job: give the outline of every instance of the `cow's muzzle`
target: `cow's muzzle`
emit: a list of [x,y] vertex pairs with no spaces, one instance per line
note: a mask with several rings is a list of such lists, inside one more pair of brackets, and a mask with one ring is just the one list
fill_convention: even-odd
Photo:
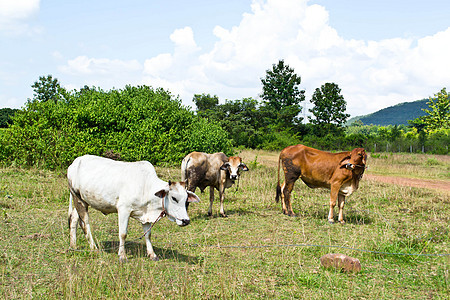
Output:
[[233,180],[235,180],[239,177],[236,175],[230,175],[230,179]]
[[179,226],[186,226],[190,224],[190,220],[188,219],[182,219],[181,222],[183,223]]

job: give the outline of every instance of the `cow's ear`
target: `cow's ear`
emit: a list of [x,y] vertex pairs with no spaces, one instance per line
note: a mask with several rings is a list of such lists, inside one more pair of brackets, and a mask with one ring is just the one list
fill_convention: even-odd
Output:
[[245,165],[247,164],[241,163],[239,167],[244,171],[249,171],[249,168]]
[[227,170],[229,166],[229,162],[225,162],[220,168],[220,170]]
[[350,155],[349,155],[345,157],[341,160],[340,164],[340,168],[346,168],[347,163],[348,164],[351,157]]
[[155,193],[155,197],[156,196],[160,198],[164,198],[168,192],[168,190],[164,189],[161,190]]
[[187,202],[192,203],[196,202],[200,202],[200,200],[198,196],[194,193],[189,191],[187,191],[188,197]]

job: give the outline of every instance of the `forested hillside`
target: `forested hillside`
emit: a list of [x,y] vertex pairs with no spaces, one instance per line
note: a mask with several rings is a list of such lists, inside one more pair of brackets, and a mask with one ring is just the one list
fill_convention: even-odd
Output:
[[380,126],[397,125],[408,125],[408,120],[413,120],[417,118],[425,115],[425,113],[422,109],[428,108],[427,103],[428,99],[424,99],[411,102],[406,102],[398,104],[397,105],[382,109],[374,113],[367,115],[356,117],[349,120],[349,124],[353,123],[354,121],[359,120],[365,125],[376,125]]

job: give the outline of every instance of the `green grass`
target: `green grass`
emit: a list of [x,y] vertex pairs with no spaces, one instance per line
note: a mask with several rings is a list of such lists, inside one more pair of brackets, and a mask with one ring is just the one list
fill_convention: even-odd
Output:
[[[105,216],[94,210],[90,211],[94,237],[104,251],[92,253],[80,229],[78,237],[78,251],[68,251],[69,241],[67,222],[68,192],[64,175],[49,171],[6,168],[0,169],[0,293],[4,298],[91,299],[250,299],[261,298],[294,299],[447,299],[449,294],[449,256],[424,256],[379,254],[354,250],[348,248],[381,252],[400,253],[442,254],[450,252],[450,200],[448,195],[431,190],[389,185],[363,179],[359,190],[348,199],[344,212],[346,225],[329,225],[326,218],[329,193],[325,190],[311,190],[299,181],[294,188],[293,207],[298,216],[294,218],[282,215],[280,205],[274,202],[276,179],[276,152],[243,151],[244,162],[252,162],[250,171],[243,174],[238,190],[234,187],[226,191],[225,209],[229,218],[219,218],[217,200],[214,205],[213,217],[206,217],[209,194],[197,192],[203,202],[190,206],[191,225],[182,228],[165,219],[157,223],[152,232],[152,244],[161,261],[153,262],[145,256],[145,242],[139,239],[143,228],[134,220],[130,221],[127,249],[128,263],[119,263],[117,253],[118,235],[116,214]],[[361,260],[362,272],[355,274],[348,274],[321,268],[319,258],[326,253],[343,253]],[[431,174],[437,163],[426,163],[430,159],[440,161],[438,156],[407,156],[412,164],[401,163],[405,158],[394,159],[386,166],[380,163],[387,171],[414,167],[420,174]],[[180,179],[178,167],[156,168],[162,179]],[[376,168],[381,157],[368,162]]]
[[450,155],[435,155],[419,154],[397,153],[377,153],[369,156],[368,162],[369,168],[369,172],[374,174],[396,176],[426,179],[430,179],[449,180],[450,185]]

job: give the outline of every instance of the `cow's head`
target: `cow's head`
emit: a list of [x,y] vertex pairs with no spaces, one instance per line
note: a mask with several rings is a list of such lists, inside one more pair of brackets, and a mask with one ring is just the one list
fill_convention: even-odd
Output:
[[367,155],[364,148],[354,148],[350,153],[350,154],[341,161],[341,168],[345,168],[349,170],[351,170],[356,174],[357,174],[359,179],[361,179],[364,172],[366,168],[367,156]]
[[243,163],[242,162],[242,158],[241,158],[237,156],[231,156],[228,161],[223,164],[220,168],[222,170],[228,171],[230,180],[236,180],[238,179],[240,175],[240,171],[247,171],[250,169]]
[[357,165],[360,165],[365,167],[367,159],[367,155],[364,148],[356,148],[352,150],[350,156],[350,163]]
[[186,190],[184,182],[173,182],[169,181],[167,187],[155,193],[156,196],[162,198],[163,204],[163,209],[165,209],[167,217],[172,221],[174,221],[180,226],[185,226],[191,222],[187,213],[187,209],[188,203],[200,201],[199,197],[194,193]]

